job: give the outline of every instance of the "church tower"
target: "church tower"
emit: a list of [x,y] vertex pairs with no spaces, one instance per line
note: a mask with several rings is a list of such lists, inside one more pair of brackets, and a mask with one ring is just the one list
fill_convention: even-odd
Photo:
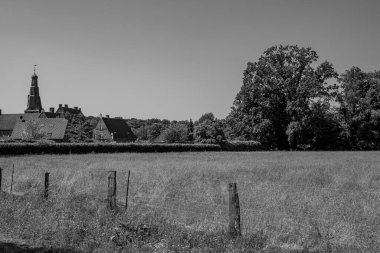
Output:
[[41,100],[39,93],[38,81],[38,77],[35,72],[36,68],[36,65],[34,65],[34,74],[33,74],[31,83],[30,92],[28,96],[28,101],[27,108],[25,111],[25,113],[40,113],[42,109]]

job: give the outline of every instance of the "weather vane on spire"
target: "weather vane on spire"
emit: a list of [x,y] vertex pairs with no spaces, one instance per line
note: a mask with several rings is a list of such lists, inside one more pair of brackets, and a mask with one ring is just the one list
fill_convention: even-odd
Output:
[[36,67],[37,65],[35,63],[34,68],[34,74],[37,74],[35,73],[36,71]]

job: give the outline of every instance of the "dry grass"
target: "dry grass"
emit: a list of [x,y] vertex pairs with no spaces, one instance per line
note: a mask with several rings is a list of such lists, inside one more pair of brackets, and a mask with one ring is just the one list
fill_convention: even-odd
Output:
[[[254,252],[272,252],[271,247],[280,247],[286,252],[343,252],[379,252],[380,240],[380,152],[296,152],[214,153],[203,153],[123,154],[51,155],[0,157],[0,165],[3,169],[3,189],[9,190],[12,164],[16,164],[13,191],[27,194],[21,197],[1,197],[0,202],[0,233],[28,240],[36,244],[87,251],[105,252],[120,249],[108,240],[114,232],[113,228],[121,221],[134,224],[145,223],[155,228],[156,234],[147,239],[135,241],[129,246],[129,250],[151,252],[170,252],[206,251],[247,252],[249,247]],[[227,229],[228,203],[227,186],[229,182],[237,182],[241,205],[243,238],[232,242],[223,232]],[[118,201],[124,202],[127,170],[131,170],[130,200],[130,210],[126,212],[110,213],[105,207],[104,201],[107,193],[107,173],[116,169],[118,177]],[[50,172],[52,195],[47,202],[40,199],[44,172]]]

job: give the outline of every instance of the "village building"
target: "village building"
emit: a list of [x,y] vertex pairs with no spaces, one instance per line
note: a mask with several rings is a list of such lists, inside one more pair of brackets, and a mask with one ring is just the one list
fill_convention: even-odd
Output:
[[93,131],[94,140],[97,141],[120,142],[134,142],[137,138],[123,118],[119,117],[115,118],[110,118],[108,114],[106,117],[102,117],[102,115],[100,115],[98,124]]
[[32,80],[30,90],[28,97],[28,101],[26,110],[23,112],[28,113],[41,113],[42,109],[41,99],[39,93],[38,81],[38,77],[35,72],[35,70],[34,69],[34,73],[32,76]]
[[66,113],[84,115],[79,107],[69,108],[67,104],[63,107],[61,103],[59,107],[55,113],[53,107],[47,112],[43,109],[41,99],[39,92],[38,79],[34,67],[34,72],[31,78],[31,85],[27,100],[27,107],[23,113],[11,114],[3,114],[0,108],[0,138],[22,139],[22,134],[25,129],[28,122],[32,120],[41,126],[40,130],[46,134],[46,138],[55,141],[63,141],[67,126],[67,120],[64,118]]
[[[35,122],[38,126],[37,130],[43,134],[44,138],[58,142],[65,141],[65,136],[68,120],[61,118],[37,118]],[[26,120],[19,120],[15,125],[11,135],[11,139],[18,140],[25,138],[26,133],[27,135],[28,121]]]
[[28,121],[33,119],[34,120],[40,118],[46,118],[46,116],[43,112],[40,95],[39,96],[38,77],[35,72],[32,76],[31,86],[29,91],[27,107],[24,113],[14,114],[2,114],[2,112],[0,109],[0,137],[11,137],[14,128],[17,122],[23,120]]
[[23,119],[27,121],[31,120],[32,119],[42,118],[47,117],[42,113],[34,113],[14,114],[2,114],[1,109],[0,112],[0,138],[3,137],[11,137],[12,132],[17,122]]
[[[84,116],[81,110],[82,109],[75,106],[74,108],[67,107],[69,106],[66,103],[63,107],[62,104],[59,104],[59,106],[56,112],[55,113],[57,116],[58,117],[64,118],[65,114],[77,115]],[[54,111],[54,108],[49,108]]]
[[[10,114],[3,114],[0,108],[0,139],[9,138],[15,140],[19,140],[24,139],[27,134],[28,127],[31,128],[31,124],[35,124],[40,132],[44,134],[44,138],[58,142],[67,141],[67,133],[68,121],[73,115],[84,116],[81,108],[75,106],[72,108],[65,104],[66,105],[59,104],[58,108],[55,112],[55,107],[50,107],[49,111],[45,111],[42,106],[41,98],[39,93],[38,78],[34,67],[34,72],[31,78],[31,84],[27,100],[27,106],[24,113]],[[93,131],[94,140],[97,141],[124,142],[134,142],[137,138],[122,117],[110,118],[108,115],[105,117],[100,116],[99,121],[96,127]]]

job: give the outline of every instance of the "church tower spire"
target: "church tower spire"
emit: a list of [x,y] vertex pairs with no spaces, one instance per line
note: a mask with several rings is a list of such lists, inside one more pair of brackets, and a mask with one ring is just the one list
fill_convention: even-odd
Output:
[[28,101],[27,108],[25,111],[25,113],[36,113],[41,112],[42,108],[40,94],[39,96],[38,77],[35,72],[36,70],[36,65],[34,65],[34,74],[33,74],[31,83],[30,92],[28,96]]

